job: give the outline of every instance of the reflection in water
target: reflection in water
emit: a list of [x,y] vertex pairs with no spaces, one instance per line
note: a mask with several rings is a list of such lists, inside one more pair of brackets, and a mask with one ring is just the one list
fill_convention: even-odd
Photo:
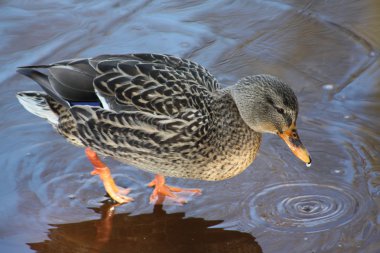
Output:
[[248,234],[235,231],[228,231],[218,228],[208,228],[221,222],[219,221],[208,221],[197,218],[185,218],[183,213],[168,214],[163,210],[161,205],[156,205],[154,209],[153,213],[134,216],[126,214],[114,214],[115,210],[115,206],[107,203],[100,208],[94,210],[101,214],[101,219],[77,223],[52,225],[54,228],[49,229],[48,240],[36,243],[29,243],[30,248],[40,253],[57,252],[89,252],[93,253],[98,252],[126,252],[130,253],[139,252],[172,253],[176,252],[181,253],[189,252],[193,253],[198,252],[211,252],[219,253],[226,252],[258,253],[262,252],[260,246],[255,242],[255,238]]

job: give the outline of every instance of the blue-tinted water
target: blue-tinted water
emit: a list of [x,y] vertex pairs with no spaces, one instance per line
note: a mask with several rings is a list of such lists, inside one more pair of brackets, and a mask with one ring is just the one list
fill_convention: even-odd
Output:
[[[350,1],[234,1],[134,1],[130,3],[122,1],[17,1],[3,1],[0,5],[0,64],[0,106],[1,112],[0,131],[0,252],[244,252],[353,252],[380,253],[379,211],[380,183],[379,138],[380,130],[380,64],[378,51],[380,47],[380,5],[376,0]],[[120,185],[132,188],[135,202],[122,206],[102,205],[104,191],[98,179],[90,175],[91,168],[82,150],[67,143],[45,122],[24,110],[14,97],[17,91],[38,89],[36,84],[15,73],[17,66],[48,63],[68,58],[87,57],[108,53],[126,53],[149,52],[167,53],[190,58],[207,67],[223,85],[230,85],[243,76],[261,73],[273,74],[288,82],[298,95],[300,106],[298,126],[303,141],[313,156],[313,165],[308,169],[294,157],[282,141],[275,136],[266,136],[257,159],[244,173],[230,180],[219,182],[204,182],[169,178],[171,184],[204,189],[204,194],[184,206],[165,206],[161,209],[150,205],[148,200],[151,190],[145,186],[154,176],[110,159],[105,159]]]

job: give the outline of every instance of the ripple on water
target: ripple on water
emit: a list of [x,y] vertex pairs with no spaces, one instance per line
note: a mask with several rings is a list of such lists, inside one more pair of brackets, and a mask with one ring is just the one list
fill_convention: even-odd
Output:
[[357,219],[363,215],[364,211],[364,203],[365,199],[361,195],[350,188],[345,186],[336,186],[324,184],[304,183],[288,183],[269,186],[252,197],[249,202],[245,215],[253,222],[255,226],[263,226],[274,230],[283,231],[311,233],[320,232],[346,224]]

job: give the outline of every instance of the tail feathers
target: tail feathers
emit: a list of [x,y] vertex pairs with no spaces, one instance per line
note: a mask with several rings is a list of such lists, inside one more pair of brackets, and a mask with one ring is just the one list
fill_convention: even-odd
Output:
[[26,76],[27,76],[35,81],[42,87],[44,91],[48,94],[55,100],[64,106],[68,108],[69,108],[69,103],[58,95],[56,93],[51,85],[49,81],[49,77],[45,74],[34,69],[35,68],[40,68],[44,69],[49,67],[49,65],[42,65],[38,66],[27,66],[19,67],[17,71],[17,72]]
[[59,121],[59,117],[56,113],[52,111],[47,101],[47,97],[48,95],[43,93],[32,91],[25,91],[17,93],[17,98],[23,107],[28,111],[33,114],[37,116],[45,119],[55,126],[57,126]]
[[41,68],[45,69],[51,67],[51,65],[30,65],[26,66],[22,66],[18,67],[18,71],[23,74],[22,72],[25,70],[30,69]]

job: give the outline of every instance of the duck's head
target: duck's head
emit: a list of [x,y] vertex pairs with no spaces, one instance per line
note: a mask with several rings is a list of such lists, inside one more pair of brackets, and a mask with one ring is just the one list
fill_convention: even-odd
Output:
[[275,77],[268,75],[257,75],[253,76],[249,76],[239,80],[237,84],[231,87],[231,94],[237,106],[241,116],[245,123],[253,130],[260,133],[269,133],[276,134],[283,139],[295,155],[309,166],[311,163],[311,159],[309,153],[301,142],[296,129],[296,122],[298,111],[298,104],[296,96],[289,86]]

